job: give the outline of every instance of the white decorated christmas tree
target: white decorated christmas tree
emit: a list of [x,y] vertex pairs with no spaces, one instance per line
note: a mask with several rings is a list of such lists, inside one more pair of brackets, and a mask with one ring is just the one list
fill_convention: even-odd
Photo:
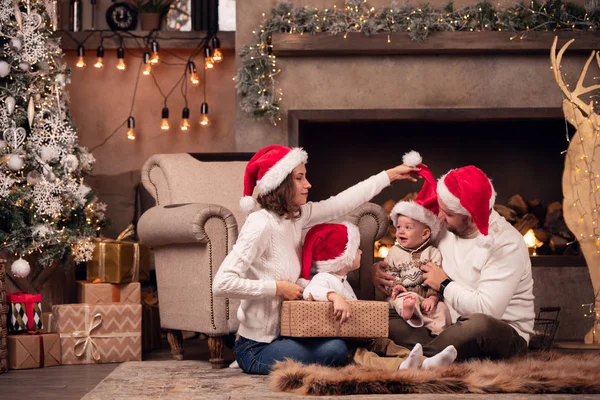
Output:
[[92,242],[105,222],[106,205],[97,201],[97,197],[83,181],[90,172],[96,159],[84,148],[79,146],[76,130],[72,123],[68,107],[68,94],[65,87],[69,80],[69,71],[63,61],[59,40],[51,36],[54,16],[51,11],[51,1],[0,0],[0,134],[0,242],[3,252],[18,259],[11,267],[16,276],[27,276],[30,266],[20,258],[35,258],[36,262],[31,268],[38,271],[58,260],[65,260],[72,255],[76,263],[89,260],[94,246]]

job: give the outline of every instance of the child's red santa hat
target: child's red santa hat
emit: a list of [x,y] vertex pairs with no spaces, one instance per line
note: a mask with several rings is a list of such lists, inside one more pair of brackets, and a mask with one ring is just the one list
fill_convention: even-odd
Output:
[[311,278],[311,270],[314,262],[317,272],[335,272],[353,264],[360,242],[360,235],[357,226],[349,223],[327,223],[313,226],[307,233],[303,244],[301,277],[307,280]]
[[481,247],[490,247],[493,242],[493,238],[488,235],[490,212],[495,203],[496,193],[491,182],[484,172],[474,166],[466,166],[461,168],[451,170],[438,180],[437,193],[442,202],[452,211],[459,214],[470,216],[479,231],[484,237],[478,237],[478,245]]
[[270,145],[258,150],[248,163],[245,170],[244,179],[244,191],[242,199],[240,201],[240,207],[243,212],[249,213],[255,209],[257,205],[256,201],[252,196],[256,186],[259,195],[264,195],[269,193],[281,185],[289,174],[299,165],[307,162],[308,157],[306,152],[300,148],[293,148],[277,145]]
[[397,223],[399,215],[403,215],[427,225],[431,231],[431,239],[435,241],[441,230],[442,223],[438,216],[439,208],[436,191],[436,180],[432,173],[426,165],[422,164],[422,158],[419,153],[415,151],[411,151],[403,156],[403,163],[408,166],[416,166],[421,169],[416,173],[420,175],[424,178],[423,186],[417,197],[412,201],[401,201],[396,204],[392,210],[390,216],[393,224],[397,229]]

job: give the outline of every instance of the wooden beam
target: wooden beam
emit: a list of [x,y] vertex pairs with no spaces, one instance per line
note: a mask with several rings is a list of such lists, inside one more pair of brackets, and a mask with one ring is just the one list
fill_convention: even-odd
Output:
[[[207,34],[206,32],[202,31],[180,32],[176,31],[161,31],[157,40],[161,49],[191,49],[196,47]],[[76,50],[79,44],[85,41],[84,46],[87,49],[93,49],[98,47],[101,42],[101,31],[94,31],[72,32],[58,31],[53,34],[61,39],[61,47],[65,50]],[[148,36],[150,32],[136,31],[130,32],[138,38],[131,37],[127,32],[119,32],[119,36],[114,32],[110,32],[102,31],[103,38],[102,43],[103,47],[107,49],[115,49],[119,47],[120,43],[120,37],[123,38],[124,46],[128,48],[138,48],[145,45],[144,39]],[[220,32],[216,35],[220,39],[221,49],[235,49],[235,32]],[[153,33],[153,38],[157,35]]]
[[600,32],[594,32],[467,32],[458,32],[433,32],[424,42],[418,42],[411,39],[407,33],[391,33],[388,40],[388,35],[384,33],[368,37],[361,33],[350,33],[345,40],[343,35],[333,35],[326,33],[311,35],[306,35],[282,33],[274,33],[272,38],[273,54],[280,57],[339,56],[386,55],[458,54],[549,54],[554,36],[559,35],[559,46],[574,38],[575,42],[569,47],[569,52],[582,53],[588,53],[594,50],[600,50]]

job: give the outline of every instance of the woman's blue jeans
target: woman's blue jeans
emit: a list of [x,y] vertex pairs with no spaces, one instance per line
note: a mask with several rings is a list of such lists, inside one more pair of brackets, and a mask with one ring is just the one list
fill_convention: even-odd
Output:
[[282,360],[289,359],[308,364],[319,364],[327,366],[340,366],[347,363],[348,347],[344,340],[337,338],[286,338],[280,337],[269,343],[257,342],[240,336],[236,342],[234,350],[238,364],[243,371],[250,374],[268,374],[275,363]]

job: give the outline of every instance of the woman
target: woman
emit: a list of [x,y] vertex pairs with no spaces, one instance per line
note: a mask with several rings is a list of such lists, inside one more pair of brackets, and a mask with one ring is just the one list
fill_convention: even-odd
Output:
[[418,168],[401,165],[373,176],[333,197],[317,203],[307,202],[308,193],[311,186],[306,176],[307,154],[303,149],[271,145],[258,151],[247,164],[244,179],[244,197],[240,202],[241,208],[247,212],[253,211],[257,204],[252,195],[256,186],[258,193],[258,199],[261,209],[249,215],[230,254],[225,258],[214,279],[213,288],[215,296],[238,298],[242,299],[237,314],[240,324],[235,349],[236,361],[245,372],[253,374],[268,374],[275,362],[288,358],[301,362],[335,366],[345,364],[348,349],[344,339],[314,338],[300,339],[279,337],[280,329],[280,308],[282,300],[302,299],[303,286],[296,284],[301,272],[301,237],[303,229],[335,219],[355,209],[376,195],[393,181],[403,179],[417,180],[412,174],[418,172]]

